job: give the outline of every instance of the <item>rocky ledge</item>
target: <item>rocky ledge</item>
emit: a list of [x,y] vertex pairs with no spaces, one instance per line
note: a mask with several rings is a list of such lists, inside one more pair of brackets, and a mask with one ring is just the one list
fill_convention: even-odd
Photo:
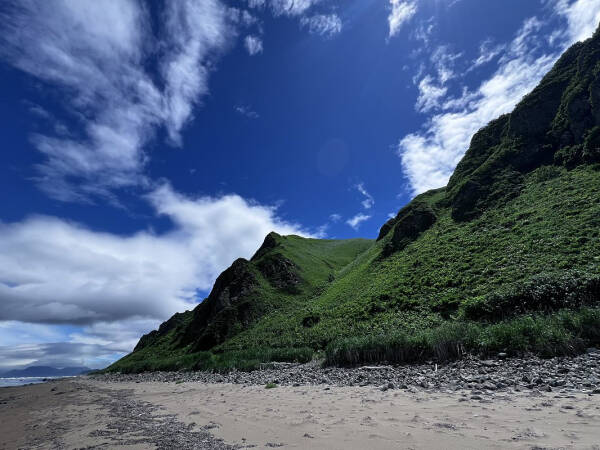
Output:
[[292,386],[311,385],[356,386],[375,386],[383,390],[394,389],[437,391],[471,391],[472,398],[504,391],[540,391],[547,392],[600,394],[600,350],[590,349],[584,354],[573,357],[558,357],[550,359],[542,359],[535,357],[486,360],[467,358],[442,365],[432,362],[419,365],[393,366],[388,365],[366,366],[352,368],[322,367],[317,361],[305,364],[274,363],[263,369],[250,372],[233,371],[228,373],[190,372],[157,372],[137,374],[106,374],[93,377],[108,382],[183,382],[230,383],[252,385],[265,385],[269,383]]

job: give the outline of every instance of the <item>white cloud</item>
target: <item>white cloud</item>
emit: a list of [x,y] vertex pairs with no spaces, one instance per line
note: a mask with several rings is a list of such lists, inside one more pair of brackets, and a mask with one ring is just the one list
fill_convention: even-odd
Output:
[[363,195],[366,198],[361,202],[362,206],[366,209],[370,209],[373,206],[375,202],[373,197],[369,193],[364,186],[364,183],[361,182],[355,186],[359,193]]
[[50,217],[40,216],[10,224],[0,224],[0,301],[3,306],[0,312],[0,320],[14,320],[37,323],[72,323],[89,324],[102,321],[119,320],[141,317],[160,320],[194,305],[196,301],[196,290],[209,290],[216,276],[238,257],[250,257],[259,246],[267,233],[274,230],[283,234],[307,234],[298,226],[278,219],[275,208],[249,202],[238,196],[188,198],[175,192],[165,184],[147,197],[159,215],[167,216],[174,224],[173,230],[159,235],[145,231],[126,236],[97,232],[77,224]]
[[353,217],[347,220],[346,223],[355,230],[358,230],[362,222],[363,222],[371,218],[371,216],[360,213],[358,213]]
[[270,5],[274,15],[277,16],[283,15],[290,16],[298,16],[303,14],[309,10],[313,5],[317,4],[321,0],[270,0]]
[[462,57],[462,53],[452,53],[448,47],[449,46],[441,45],[432,54],[430,58],[436,69],[439,82],[443,84],[456,76],[454,69],[455,61]]
[[320,14],[309,17],[301,17],[300,22],[301,26],[308,28],[309,33],[329,37],[339,33],[342,28],[342,20],[335,14],[326,15]]
[[247,35],[244,40],[244,44],[246,49],[250,55],[255,55],[263,52],[263,42],[261,38],[257,36],[251,35]]
[[[53,324],[77,324],[84,327],[82,331],[71,336],[70,342],[80,344],[93,344],[111,353],[131,350],[142,333],[152,329],[176,312],[193,308],[199,300],[197,290],[209,291],[217,275],[239,257],[250,258],[270,231],[286,234],[310,235],[299,226],[279,218],[275,207],[261,205],[244,199],[237,195],[192,198],[174,192],[169,185],[164,185],[148,195],[148,200],[158,214],[166,217],[174,224],[170,231],[160,234],[144,231],[129,235],[118,235],[94,231],[81,225],[52,217],[38,216],[14,223],[0,223],[0,333],[12,323],[13,334],[18,328],[14,323]],[[23,325],[25,331],[30,325]]]
[[[70,1],[40,2],[25,0],[13,3],[2,11],[0,30],[0,56],[19,69],[60,89],[65,100],[65,109],[80,123],[83,133],[77,134],[36,135],[31,140],[46,159],[39,165],[38,183],[49,195],[62,200],[85,199],[92,195],[109,195],[112,188],[145,184],[143,168],[147,159],[143,147],[154,135],[157,127],[164,127],[173,143],[180,143],[180,130],[192,117],[193,106],[207,90],[208,69],[206,65],[212,56],[224,48],[230,35],[226,10],[218,0],[186,0],[166,3],[166,9],[160,13],[159,40],[153,36],[150,14],[136,2],[94,1]],[[149,57],[159,55],[157,64],[162,78],[158,85],[148,71]]]
[[412,34],[413,38],[417,40],[422,42],[426,46],[429,44],[431,36],[435,28],[435,24],[433,21],[433,17],[429,21],[425,22],[420,22],[418,26]]
[[505,50],[506,46],[502,44],[494,45],[490,39],[486,39],[480,44],[479,51],[479,56],[474,60],[470,69],[471,70],[490,62],[501,54]]
[[334,223],[339,222],[342,218],[340,214],[334,213],[329,216],[329,220]]
[[[468,147],[472,136],[476,131],[500,115],[511,111],[524,95],[531,91],[549,70],[560,55],[580,34],[571,29],[573,23],[579,23],[580,15],[572,13],[575,18],[568,21],[563,33],[572,37],[553,51],[541,51],[539,44],[545,32],[543,23],[536,18],[526,20],[512,42],[507,45],[503,55],[499,59],[498,66],[494,74],[473,90],[463,87],[463,94],[458,97],[448,97],[424,83],[417,104],[423,111],[437,110],[435,114],[430,117],[422,131],[409,134],[400,140],[398,150],[403,170],[415,195],[427,190],[444,186]],[[570,5],[569,9],[561,8],[562,2],[558,3],[557,14],[576,11],[584,4],[588,6],[593,17],[600,9],[600,2],[595,1],[593,5],[586,0],[580,0]]]
[[447,88],[442,86],[435,85],[431,76],[427,75],[420,82],[418,86],[419,90],[419,96],[417,100],[416,107],[417,111],[422,112],[427,112],[435,108],[440,106],[440,100],[447,94]]
[[563,0],[554,0],[554,6],[556,13],[562,16],[567,20],[568,26],[565,32],[567,42],[571,43],[584,40],[590,37],[596,30],[600,21],[600,2],[597,0],[579,0],[575,1]]
[[163,105],[167,107],[165,123],[171,139],[177,143],[180,139],[179,132],[183,126],[192,116],[192,110],[200,95],[207,94],[208,69],[205,64],[213,52],[221,50],[226,44],[231,31],[227,23],[227,9],[217,0],[181,0],[174,2],[167,2],[164,41],[170,51],[169,56],[162,61],[162,69],[166,84],[165,92],[163,96]]
[[400,0],[390,0],[391,11],[388,17],[389,31],[389,36],[390,38],[398,34],[402,26],[414,16],[417,11],[417,7],[416,2]]

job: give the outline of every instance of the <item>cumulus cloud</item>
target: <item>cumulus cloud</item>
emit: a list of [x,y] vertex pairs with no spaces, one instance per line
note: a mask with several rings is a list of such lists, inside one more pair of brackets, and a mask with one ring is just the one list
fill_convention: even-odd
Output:
[[320,14],[309,17],[302,17],[300,21],[301,26],[308,29],[309,33],[329,37],[339,33],[342,28],[342,20],[335,14],[326,15]]
[[147,198],[157,213],[169,219],[173,225],[170,231],[160,234],[144,231],[128,235],[119,235],[95,231],[81,225],[52,217],[38,216],[14,223],[0,223],[0,333],[12,323],[11,333],[25,333],[16,324],[70,324],[82,327],[81,331],[66,340],[72,344],[91,345],[110,353],[130,351],[141,334],[152,329],[175,312],[193,308],[200,299],[198,291],[209,291],[217,275],[239,257],[250,258],[270,231],[286,234],[312,235],[299,226],[278,217],[276,207],[261,205],[232,194],[219,197],[190,197],[177,193],[168,185],[164,185],[149,194]]
[[595,17],[600,13],[600,3],[580,0],[573,3],[557,2],[555,11],[566,18],[566,24],[560,31],[561,35],[569,37],[551,51],[543,51],[539,45],[545,34],[545,24],[535,17],[526,20],[515,36],[498,57],[498,67],[491,77],[483,81],[475,90],[463,86],[462,95],[455,97],[445,97],[446,92],[433,89],[424,82],[416,106],[425,112],[435,112],[428,119],[423,130],[406,135],[399,143],[398,151],[404,172],[415,195],[427,190],[444,186],[466,150],[474,133],[495,118],[512,110],[522,97],[533,89],[550,69],[563,51],[577,39],[586,36],[580,33],[577,27],[583,26],[591,33],[594,29],[580,13],[583,4],[588,8],[589,17]]
[[261,38],[257,36],[251,35],[247,35],[244,40],[244,45],[246,49],[250,55],[255,55],[263,52],[263,42]]
[[[83,132],[77,135],[73,130],[67,135],[40,134],[32,136],[32,142],[45,157],[38,167],[40,174],[37,181],[47,193],[60,200],[84,199],[94,195],[108,195],[113,188],[145,184],[142,170],[147,159],[143,147],[154,135],[157,128],[164,127],[172,143],[180,143],[180,130],[192,117],[192,108],[207,91],[208,70],[211,58],[225,47],[231,33],[227,20],[227,11],[218,0],[186,0],[165,3],[158,26],[158,40],[153,33],[153,25],[149,12],[137,2],[96,1],[92,2],[59,0],[54,2],[8,1],[1,13],[0,38],[0,56],[9,63],[33,77],[59,88],[66,102],[65,109],[78,120]],[[157,82],[149,71],[150,65],[158,70],[161,79]]]
[[259,246],[267,233],[274,230],[282,234],[307,234],[299,226],[279,219],[275,208],[250,202],[236,195],[192,198],[181,195],[165,185],[149,194],[148,199],[158,213],[170,219],[174,225],[172,230],[161,235],[146,231],[124,236],[93,231],[81,225],[50,217],[38,216],[20,222],[0,225],[0,321],[14,320],[36,323],[52,323],[89,324],[138,318],[162,320],[174,313],[193,306],[197,300],[197,290],[209,290],[216,276],[238,257],[250,257]]
[[358,213],[353,217],[347,220],[346,223],[355,230],[358,230],[363,222],[371,218],[371,216],[370,215],[366,215],[362,213]]
[[389,31],[389,36],[390,38],[398,34],[402,26],[412,18],[417,11],[417,7],[416,2],[400,0],[390,0],[390,5],[391,9],[388,17]]

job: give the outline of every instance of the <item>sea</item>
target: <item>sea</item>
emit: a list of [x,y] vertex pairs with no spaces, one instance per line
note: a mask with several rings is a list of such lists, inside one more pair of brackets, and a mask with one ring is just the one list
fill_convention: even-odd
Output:
[[0,388],[3,387],[20,386],[29,384],[33,384],[42,383],[49,380],[53,378],[61,378],[59,377],[26,377],[4,378],[0,378]]

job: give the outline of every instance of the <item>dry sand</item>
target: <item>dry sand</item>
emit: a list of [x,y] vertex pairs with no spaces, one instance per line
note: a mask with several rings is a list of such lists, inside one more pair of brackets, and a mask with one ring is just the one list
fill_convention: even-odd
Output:
[[190,383],[108,383],[90,379],[79,379],[15,388],[0,388],[0,449],[29,448],[138,448],[228,448],[224,443],[257,448],[350,449],[432,449],[557,448],[600,449],[600,396],[579,394],[564,398],[555,393],[500,393],[491,401],[482,401],[460,393],[409,392],[404,390],[381,391],[373,387],[345,387],[307,386],[267,389],[263,386]]

